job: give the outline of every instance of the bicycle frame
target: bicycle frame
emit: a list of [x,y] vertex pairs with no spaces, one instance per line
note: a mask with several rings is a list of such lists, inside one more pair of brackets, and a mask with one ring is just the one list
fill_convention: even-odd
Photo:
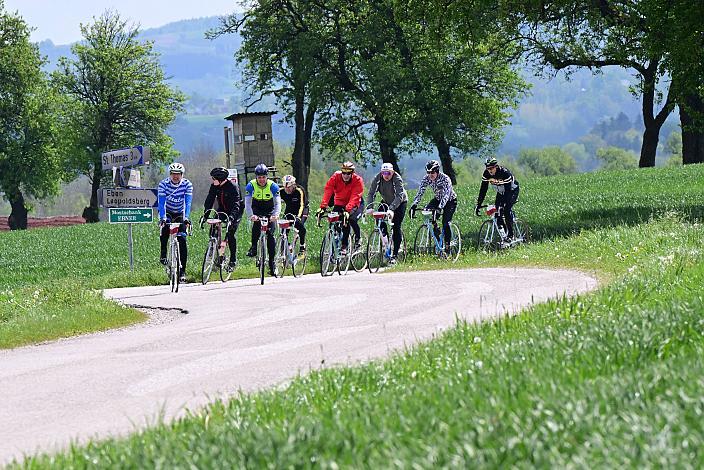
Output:
[[201,219],[200,225],[202,229],[206,222],[209,226],[209,238],[202,266],[202,283],[207,284],[213,268],[217,266],[220,270],[221,281],[225,282],[231,277],[232,269],[222,267],[223,266],[227,241],[223,236],[223,229],[222,224],[225,223],[224,233],[228,232],[230,225],[230,217],[225,213],[210,209],[206,211]]
[[[342,274],[340,265],[342,260],[341,252],[342,238],[341,215],[336,212],[330,212],[326,214],[329,226],[325,236],[330,238],[332,242],[332,254],[330,261],[334,263],[337,269],[338,274]],[[323,269],[323,251],[325,248],[325,241],[321,246],[321,254],[320,258],[321,262],[321,276],[327,276],[327,269]],[[317,225],[321,228],[321,218],[319,216]],[[346,257],[349,262],[349,256]],[[331,270],[329,274],[333,274]]]
[[437,255],[444,251],[444,227],[439,227],[439,231],[440,237],[438,238],[435,234],[435,230],[433,229],[437,227],[437,217],[440,211],[434,210],[422,210],[421,212],[424,218],[423,223],[428,233],[428,234],[430,240],[431,236],[435,244],[435,250]]
[[180,232],[180,228],[183,223],[181,222],[172,223],[170,218],[167,218],[167,223],[169,230],[169,239],[167,245],[167,264],[165,268],[168,277],[172,292],[178,292],[180,280],[181,268],[180,248],[178,242],[178,237],[185,237],[189,234],[190,228],[190,223],[186,228],[187,232]]
[[[391,260],[393,253],[393,234],[396,229],[395,225],[389,218],[388,212],[389,206],[385,203],[380,203],[378,209],[374,210],[374,202],[368,204],[365,211],[365,215],[370,216],[374,219],[374,226],[369,237],[370,243],[374,236],[374,233],[379,233],[380,238],[384,236],[383,224],[387,224],[386,242],[383,246],[383,261],[387,263]],[[367,261],[370,271],[374,270],[370,264],[369,256],[370,246],[367,249]]]

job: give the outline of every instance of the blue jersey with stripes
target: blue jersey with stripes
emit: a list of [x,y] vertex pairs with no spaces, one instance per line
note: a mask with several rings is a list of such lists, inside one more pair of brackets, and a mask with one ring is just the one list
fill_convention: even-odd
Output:
[[160,219],[164,219],[167,213],[183,213],[189,219],[193,192],[193,184],[187,179],[183,178],[178,185],[173,184],[170,178],[167,177],[160,182],[158,188],[158,197],[159,215]]

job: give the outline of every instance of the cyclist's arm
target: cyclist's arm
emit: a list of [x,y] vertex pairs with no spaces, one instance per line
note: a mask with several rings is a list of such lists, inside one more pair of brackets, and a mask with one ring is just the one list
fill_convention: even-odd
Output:
[[417,206],[423,195],[430,181],[428,177],[426,175],[421,181],[421,183],[417,191],[416,195],[412,204],[413,206]]
[[482,180],[479,193],[477,200],[477,206],[482,205],[483,202],[488,189],[488,179],[484,178]]
[[165,189],[162,185],[164,183],[160,183],[158,189],[158,205],[159,219],[163,221],[166,217],[166,197],[167,197]]
[[299,192],[300,198],[299,210],[297,216],[300,220],[304,215],[304,213],[307,217],[309,211],[307,197],[306,199],[305,191],[301,188],[296,186],[296,190]]
[[208,210],[213,208],[214,203],[216,196],[217,191],[217,187],[211,184],[209,191],[204,203],[204,211],[208,211]]
[[185,213],[184,212],[185,218],[190,219],[190,214],[192,205],[193,193],[193,187],[192,183],[188,180],[185,196],[185,209],[184,207]]
[[350,199],[347,204],[345,208],[347,212],[352,212],[355,208],[359,206],[363,195],[364,189],[363,183],[361,177],[359,177],[354,180],[351,184],[353,185],[351,194]]
[[237,184],[233,183],[232,185],[233,189],[231,192],[231,197],[232,199],[230,205],[231,210],[230,214],[233,219],[237,219],[241,212],[241,197],[239,187]]
[[394,199],[389,206],[389,210],[394,211],[407,199],[407,195],[403,186],[403,181],[401,177],[396,173],[394,173],[392,180],[395,194]]
[[253,193],[253,186],[251,182],[246,185],[245,191],[245,210],[248,218],[253,215],[252,203]]
[[451,180],[447,175],[442,174],[438,176],[437,185],[441,192],[440,194],[435,196],[438,197],[438,209],[443,209],[449,200],[453,192]]
[[271,184],[271,189],[274,199],[274,207],[272,212],[272,216],[278,217],[280,215],[281,207],[281,202],[280,191],[279,186],[275,183]]
[[367,196],[367,200],[369,203],[373,203],[376,193],[377,192],[380,180],[380,176],[378,173],[373,179],[370,184],[369,191]]
[[322,200],[320,206],[322,208],[328,207],[328,202],[334,194],[334,184],[335,174],[333,174],[327,182],[325,186]]

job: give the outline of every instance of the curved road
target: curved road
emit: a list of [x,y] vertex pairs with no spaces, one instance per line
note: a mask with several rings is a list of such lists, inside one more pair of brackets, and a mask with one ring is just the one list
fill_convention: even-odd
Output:
[[171,322],[79,337],[36,346],[0,352],[0,465],[24,454],[63,448],[73,439],[122,435],[156,420],[161,412],[167,419],[219,397],[284,383],[299,373],[329,365],[349,363],[386,355],[389,351],[425,339],[455,323],[456,315],[471,321],[493,317],[551,297],[594,289],[597,281],[581,272],[499,268],[378,274],[350,274],[346,276],[268,279],[263,287],[256,279],[183,286],[179,294],[171,294],[167,286],[105,290],[105,295],[126,304],[185,309]]

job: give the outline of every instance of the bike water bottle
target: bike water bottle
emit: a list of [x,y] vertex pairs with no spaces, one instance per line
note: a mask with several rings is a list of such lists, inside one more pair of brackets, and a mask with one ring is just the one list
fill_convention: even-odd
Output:
[[506,229],[502,226],[499,227],[499,232],[502,239],[505,239],[507,234],[506,233]]
[[386,235],[382,235],[382,243],[383,247],[386,247],[388,244],[388,236]]

